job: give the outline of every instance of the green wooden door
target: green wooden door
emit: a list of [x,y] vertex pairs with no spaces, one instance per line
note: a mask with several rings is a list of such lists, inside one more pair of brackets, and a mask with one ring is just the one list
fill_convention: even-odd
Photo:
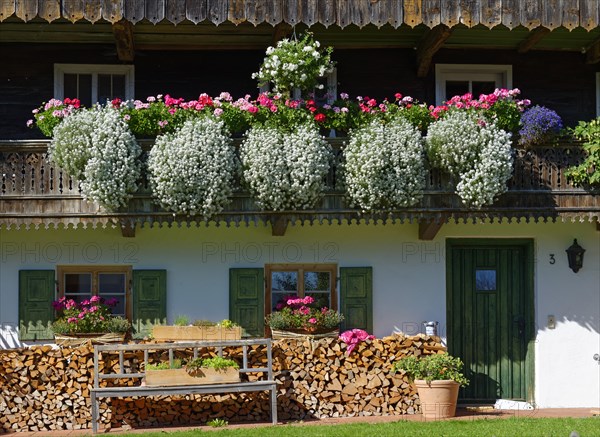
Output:
[[132,321],[134,338],[141,338],[150,334],[154,325],[159,324],[166,324],[166,270],[133,270],[133,314]]
[[52,305],[55,295],[55,274],[54,270],[21,270],[19,273],[19,338],[22,340],[46,340],[54,338],[50,326],[54,319],[54,314]]
[[239,324],[245,330],[245,334],[256,337],[263,337],[265,333],[264,310],[264,269],[260,268],[230,268],[229,319]]
[[340,270],[340,311],[344,316],[344,322],[342,322],[341,330],[354,329],[362,329],[373,334],[373,312],[372,267],[342,267]]
[[466,402],[489,402],[499,398],[527,401],[533,401],[533,364],[534,320],[533,293],[533,245],[531,240],[447,240],[447,308],[449,353],[460,357],[465,363],[466,375],[470,380],[470,385],[461,390],[461,399]]

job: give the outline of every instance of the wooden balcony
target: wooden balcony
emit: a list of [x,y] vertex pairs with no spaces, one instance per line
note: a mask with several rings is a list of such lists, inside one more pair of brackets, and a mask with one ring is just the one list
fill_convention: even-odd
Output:
[[[452,184],[446,176],[434,171],[428,175],[424,199],[414,207],[367,214],[348,206],[340,186],[338,172],[342,139],[330,139],[336,158],[327,180],[328,188],[320,205],[313,210],[287,211],[274,213],[260,210],[248,194],[238,190],[228,208],[215,218],[215,222],[234,225],[263,222],[271,222],[274,235],[283,235],[288,223],[322,222],[329,223],[356,222],[375,223],[419,221],[421,238],[430,238],[442,224],[450,220],[475,220],[479,219],[498,220],[571,220],[600,221],[600,193],[572,186],[566,179],[564,170],[582,161],[583,152],[578,144],[565,144],[516,150],[514,173],[507,192],[500,197],[494,205],[477,210],[466,208],[455,194]],[[15,227],[98,226],[120,226],[124,235],[134,235],[135,227],[143,224],[204,223],[204,219],[187,216],[177,216],[160,208],[153,200],[146,179],[126,209],[118,212],[108,212],[83,199],[77,182],[47,161],[47,141],[0,141],[0,226],[10,228]],[[147,151],[152,143],[147,142],[142,145]]]

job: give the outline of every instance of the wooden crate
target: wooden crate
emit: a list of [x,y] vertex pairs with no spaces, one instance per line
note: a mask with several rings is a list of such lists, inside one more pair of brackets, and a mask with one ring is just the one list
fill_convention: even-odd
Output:
[[242,335],[242,327],[225,328],[218,326],[172,326],[158,325],[153,327],[152,333],[154,340],[159,341],[213,341],[236,340],[240,340]]

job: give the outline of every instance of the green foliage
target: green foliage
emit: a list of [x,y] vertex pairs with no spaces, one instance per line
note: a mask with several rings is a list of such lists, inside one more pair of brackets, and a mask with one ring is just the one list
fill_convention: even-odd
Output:
[[175,318],[174,325],[177,326],[188,326],[189,324],[189,317],[184,315],[179,315]]
[[567,178],[576,186],[584,186],[589,185],[593,187],[600,187],[600,118],[588,122],[580,122],[575,128],[571,130],[572,134],[578,139],[583,141],[583,147],[586,152],[586,157],[580,165],[569,168],[566,173]]
[[218,327],[219,326],[226,329],[231,329],[239,326],[238,324],[228,319],[225,319],[218,323]]
[[228,425],[229,424],[227,420],[220,418],[216,418],[207,422],[207,426],[208,425],[212,427],[224,427]]
[[231,367],[239,370],[239,366],[234,360],[225,358],[217,356],[210,358],[197,358],[192,360],[186,365],[186,369],[188,373],[192,373],[203,368],[212,368],[218,371],[222,371],[226,369]]
[[217,325],[217,323],[213,321],[207,320],[196,320],[191,324],[194,326],[203,327],[213,327]]
[[168,362],[164,362],[153,364],[149,364],[146,366],[146,370],[160,370],[177,369],[181,369],[183,365],[181,359],[173,359],[172,365]]
[[447,354],[435,354],[420,358],[413,356],[405,357],[394,363],[392,370],[394,373],[402,370],[412,379],[425,380],[429,382],[436,380],[452,380],[464,386],[468,385],[468,381],[462,372],[463,364],[459,357],[455,358]]
[[484,112],[487,118],[488,118],[495,123],[497,127],[508,132],[517,132],[520,126],[521,114],[522,112],[518,105],[512,100],[499,99]]

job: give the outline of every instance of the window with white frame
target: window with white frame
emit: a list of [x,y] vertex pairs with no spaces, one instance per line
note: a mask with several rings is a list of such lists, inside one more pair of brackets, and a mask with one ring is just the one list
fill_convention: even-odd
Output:
[[445,101],[456,95],[462,95],[466,93],[471,93],[475,99],[482,94],[488,94],[492,92],[497,88],[512,88],[512,65],[482,65],[460,64],[437,64],[435,69],[436,85],[436,104],[440,105]]
[[79,99],[84,106],[90,106],[95,103],[104,103],[115,98],[125,100],[134,98],[134,65],[82,64],[54,64],[54,97],[61,100],[66,97]]

